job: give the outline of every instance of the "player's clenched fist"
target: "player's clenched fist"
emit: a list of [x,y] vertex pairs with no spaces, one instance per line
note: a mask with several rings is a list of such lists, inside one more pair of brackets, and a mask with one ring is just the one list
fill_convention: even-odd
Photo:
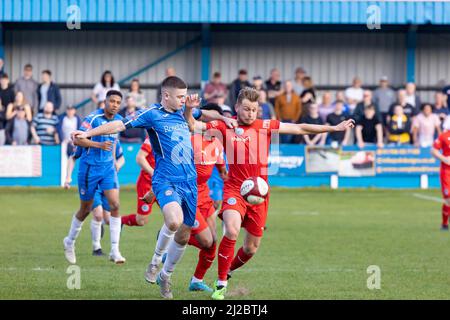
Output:
[[101,143],[101,149],[105,151],[110,151],[112,150],[113,142],[111,141],[105,141]]
[[86,138],[86,132],[78,130],[76,130],[71,133],[71,137],[72,141],[75,141],[77,139],[82,139]]
[[350,120],[346,120],[335,126],[336,127],[336,131],[344,131],[350,128],[350,129],[355,127],[355,121],[352,119],[348,119]]
[[153,200],[155,197],[154,193],[153,192],[151,188],[150,191],[149,191],[140,199],[143,201],[148,204],[150,204]]

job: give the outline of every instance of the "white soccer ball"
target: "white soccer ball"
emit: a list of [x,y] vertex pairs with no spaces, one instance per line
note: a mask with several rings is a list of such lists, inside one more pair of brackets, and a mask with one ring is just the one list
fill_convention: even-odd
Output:
[[240,190],[241,195],[249,204],[256,205],[263,203],[268,195],[269,187],[266,181],[260,177],[251,177],[244,180],[242,184]]

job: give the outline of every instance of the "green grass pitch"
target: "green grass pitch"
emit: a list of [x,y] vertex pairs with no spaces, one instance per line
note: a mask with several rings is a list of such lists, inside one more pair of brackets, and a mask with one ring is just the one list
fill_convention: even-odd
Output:
[[[228,299],[244,300],[259,299],[447,299],[450,291],[450,234],[439,230],[441,204],[431,199],[440,197],[439,190],[362,190],[286,189],[273,188],[271,195],[268,226],[257,255],[230,280]],[[81,289],[67,289],[68,265],[63,256],[62,241],[68,230],[72,214],[78,208],[78,197],[75,190],[12,188],[1,188],[0,193],[0,299],[159,299],[159,288],[144,281],[143,274],[154,248],[156,233],[162,223],[162,215],[157,207],[151,216],[149,224],[144,227],[124,227],[121,239],[121,251],[128,263],[117,267],[104,257],[91,257],[90,217],[86,220],[76,246],[77,262],[81,272]],[[175,299],[209,299],[208,294],[188,292],[187,286],[196,264],[197,249],[189,246],[184,257],[173,274],[173,290]],[[135,212],[135,194],[133,189],[127,187],[121,191],[121,214]],[[379,266],[381,271],[381,289],[369,290],[367,286],[367,268],[372,265]],[[216,261],[206,276],[207,283],[212,284],[218,271]],[[102,242],[104,251],[109,253],[109,228]],[[242,243],[242,231],[238,246]],[[429,198],[418,198],[418,194]]]

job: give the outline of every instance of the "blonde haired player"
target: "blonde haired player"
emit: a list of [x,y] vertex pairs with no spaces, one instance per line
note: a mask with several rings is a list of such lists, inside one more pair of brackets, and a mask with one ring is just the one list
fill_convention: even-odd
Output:
[[[256,253],[262,238],[268,210],[269,195],[261,205],[251,205],[244,200],[240,194],[240,188],[243,181],[251,176],[259,176],[267,182],[268,158],[272,132],[283,134],[300,135],[342,131],[354,127],[354,120],[344,121],[335,126],[285,123],[275,120],[263,120],[257,119],[259,92],[254,89],[246,87],[240,90],[235,107],[237,114],[238,127],[229,130],[223,121],[213,121],[205,124],[196,120],[187,112],[190,127],[197,131],[215,130],[209,133],[222,140],[229,166],[229,179],[225,182],[224,189],[223,205],[219,216],[224,222],[224,235],[220,243],[218,251],[218,279],[215,284],[215,290],[211,297],[216,300],[223,300],[227,289],[229,274],[244,264]],[[234,257],[235,246],[241,227],[247,229],[244,244]]]

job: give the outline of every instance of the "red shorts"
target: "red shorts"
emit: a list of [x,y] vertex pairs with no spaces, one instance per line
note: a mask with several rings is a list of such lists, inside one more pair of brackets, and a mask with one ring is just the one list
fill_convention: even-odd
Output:
[[440,178],[442,195],[444,199],[450,198],[450,170],[448,169],[443,169],[441,168],[440,174]]
[[196,216],[196,220],[190,234],[195,235],[209,227],[206,221],[210,216],[214,214],[215,210],[213,201],[209,195],[209,189],[199,186],[198,191],[198,198]]
[[210,216],[215,213],[214,202],[210,196],[210,191],[206,183],[203,185],[199,185],[198,188],[198,194],[197,207],[199,208],[201,213],[206,220],[209,216]]
[[153,205],[156,201],[156,196],[150,204],[148,204],[141,200],[139,199],[142,197],[150,190],[152,186],[151,182],[146,179],[141,176],[143,175],[139,175],[137,182],[136,188],[137,192],[137,213],[141,215],[149,215],[152,211],[152,207]]
[[251,234],[257,237],[262,237],[267,217],[269,202],[269,194],[264,202],[258,205],[251,205],[244,200],[240,194],[240,188],[225,186],[222,207],[219,217],[223,220],[222,215],[225,210],[234,210],[239,212],[241,216],[242,222],[241,226],[247,230]]

